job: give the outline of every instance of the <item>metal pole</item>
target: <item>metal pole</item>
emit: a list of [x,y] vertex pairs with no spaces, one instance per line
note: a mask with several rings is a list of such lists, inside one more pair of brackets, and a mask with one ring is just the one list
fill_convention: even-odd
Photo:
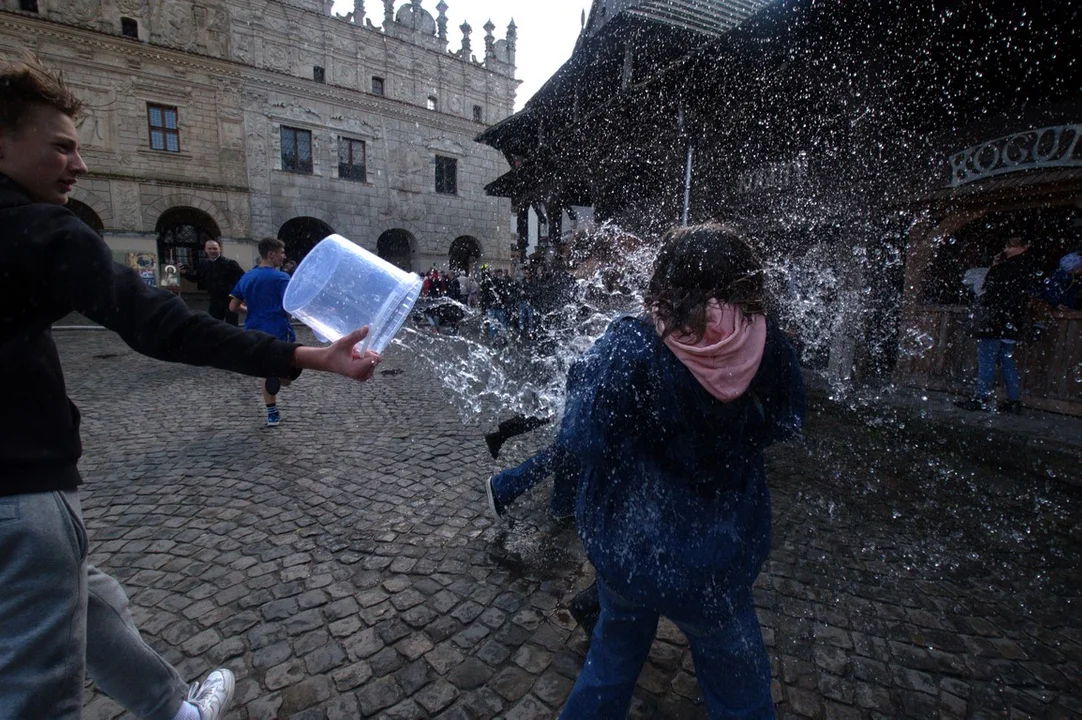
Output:
[[684,198],[682,220],[682,225],[686,226],[688,223],[692,174],[693,152],[693,148],[689,143],[687,151],[685,177]]

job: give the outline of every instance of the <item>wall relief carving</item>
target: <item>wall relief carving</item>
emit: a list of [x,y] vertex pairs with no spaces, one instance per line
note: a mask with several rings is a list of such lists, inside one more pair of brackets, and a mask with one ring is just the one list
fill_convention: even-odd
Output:
[[138,184],[115,181],[111,183],[111,193],[113,201],[113,213],[115,220],[116,230],[137,232],[143,230],[140,195]]
[[407,193],[422,193],[426,166],[419,150],[413,145],[408,150],[396,154],[391,180],[391,188]]

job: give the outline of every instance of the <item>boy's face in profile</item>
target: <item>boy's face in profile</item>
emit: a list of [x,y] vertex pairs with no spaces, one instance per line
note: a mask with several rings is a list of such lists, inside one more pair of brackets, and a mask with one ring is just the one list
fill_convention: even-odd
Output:
[[33,105],[15,131],[0,131],[0,171],[21,186],[35,202],[64,205],[78,178],[88,171],[79,153],[78,133],[72,118],[56,108],[46,105]]

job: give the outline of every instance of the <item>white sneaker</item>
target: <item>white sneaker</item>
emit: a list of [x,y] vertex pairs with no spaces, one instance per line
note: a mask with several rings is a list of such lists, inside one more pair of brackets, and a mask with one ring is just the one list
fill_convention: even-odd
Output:
[[490,476],[485,482],[486,497],[489,510],[493,518],[503,521],[503,513],[497,506],[493,491],[492,483],[492,479]]
[[227,669],[216,669],[209,673],[202,683],[194,683],[189,690],[188,701],[198,709],[202,720],[219,720],[222,716],[230,703],[234,692],[235,682],[233,673]]

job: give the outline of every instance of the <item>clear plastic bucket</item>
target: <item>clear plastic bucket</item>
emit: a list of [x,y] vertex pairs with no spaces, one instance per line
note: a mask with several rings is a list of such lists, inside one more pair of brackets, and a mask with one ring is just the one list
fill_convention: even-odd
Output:
[[422,287],[422,279],[415,274],[403,270],[339,235],[332,234],[319,242],[306,256],[296,269],[288,285],[283,302],[284,309],[309,327],[320,339],[334,341],[365,325],[369,325],[369,335],[357,346],[362,352],[367,349],[380,353],[389,344],[409,315]]

